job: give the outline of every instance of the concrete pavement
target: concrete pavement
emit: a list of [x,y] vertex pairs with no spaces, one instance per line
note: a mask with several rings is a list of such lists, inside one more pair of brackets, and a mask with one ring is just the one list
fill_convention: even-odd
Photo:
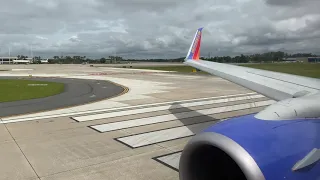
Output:
[[[0,179],[8,179],[75,180],[86,180],[93,179],[102,180],[113,179],[148,180],[152,179],[171,180],[178,180],[177,166],[179,159],[179,153],[190,138],[204,128],[226,118],[258,112],[273,101],[249,90],[219,78],[210,76],[187,76],[157,72],[145,74],[141,73],[129,74],[122,71],[112,75],[80,75],[79,71],[67,74],[63,78],[78,78],[108,80],[124,85],[130,89],[126,94],[104,101],[56,111],[24,116],[19,116],[1,119],[0,144],[1,148],[0,159],[1,163],[0,174],[4,174]],[[54,68],[47,68],[48,73],[65,74],[65,70],[58,71]],[[34,74],[43,74],[40,69],[35,68]],[[108,68],[102,68],[99,72],[108,73]]]

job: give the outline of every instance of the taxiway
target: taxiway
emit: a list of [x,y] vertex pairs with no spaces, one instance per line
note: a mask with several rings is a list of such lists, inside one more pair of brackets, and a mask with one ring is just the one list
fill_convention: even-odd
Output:
[[70,79],[105,80],[114,82],[130,89],[127,93],[110,99],[83,105],[56,110],[12,117],[2,118],[0,126],[0,161],[3,162],[0,167],[1,179],[56,180],[68,180],[72,179],[83,180],[95,179],[100,180],[112,179],[149,180],[178,180],[178,164],[181,150],[191,137],[208,126],[227,118],[258,112],[268,105],[274,102],[266,97],[217,77],[205,75],[185,75],[156,71],[135,70],[104,67],[92,67],[80,65],[27,65],[33,71],[5,72],[0,72],[1,76],[26,76],[30,74],[37,76],[56,77]]
[[43,111],[58,109],[79,105],[97,101],[110,98],[119,95],[126,93],[127,88],[121,86],[108,81],[98,80],[74,79],[50,77],[0,77],[0,79],[24,79],[41,81],[48,82],[57,82],[65,84],[65,90],[60,94],[43,98],[34,99],[11,102],[0,103],[0,118],[16,115],[23,114],[28,114]]

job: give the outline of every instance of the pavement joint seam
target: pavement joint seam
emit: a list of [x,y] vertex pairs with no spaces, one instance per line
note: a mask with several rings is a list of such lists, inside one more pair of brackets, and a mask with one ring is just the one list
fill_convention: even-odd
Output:
[[105,163],[106,164],[113,164],[111,163],[127,159],[133,157],[142,155],[154,152],[159,151],[159,149],[155,150],[154,150],[141,153],[137,154],[131,155],[117,159],[116,159],[109,161],[105,161],[97,163],[89,164],[91,165],[86,165],[81,167],[77,167],[72,169],[67,170],[63,170],[59,172],[54,173],[42,176],[41,178],[39,176],[39,179],[49,177],[49,176],[53,176],[55,175],[64,173],[73,171],[81,169],[88,168],[92,166],[100,165]]
[[[14,141],[17,146],[22,154],[23,154],[24,158],[25,158],[35,174],[39,180],[40,180],[40,177],[33,166],[32,165],[31,163],[21,148],[14,137],[13,136],[9,130],[6,124],[4,124],[4,125],[6,129],[10,135],[11,137]],[[2,119],[0,119],[1,121],[2,123]]]

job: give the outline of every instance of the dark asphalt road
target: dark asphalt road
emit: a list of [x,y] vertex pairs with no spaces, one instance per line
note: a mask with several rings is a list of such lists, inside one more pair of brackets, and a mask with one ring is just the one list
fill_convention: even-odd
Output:
[[[0,103],[0,117],[16,115],[37,112],[56,109],[71,106],[88,103],[100,100],[114,96],[119,94],[123,92],[124,88],[120,86],[114,84],[107,81],[99,80],[72,79],[65,78],[45,78],[31,77],[33,78],[25,77],[0,77],[0,79],[13,79],[22,78],[26,79],[44,81],[65,83],[65,91],[60,94],[44,98],[11,102]],[[1,86],[0,88],[0,94],[1,92]]]

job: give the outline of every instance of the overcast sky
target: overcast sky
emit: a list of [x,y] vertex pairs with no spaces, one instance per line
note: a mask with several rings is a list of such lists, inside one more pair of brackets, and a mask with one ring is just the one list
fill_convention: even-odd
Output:
[[201,51],[202,56],[230,55],[246,54],[280,50],[288,52],[310,52],[320,54],[320,0],[314,0],[2,0],[0,8],[0,56],[7,56],[10,46],[12,55],[22,54],[30,56],[30,50],[32,46],[34,54],[44,57],[51,57],[55,55],[85,55],[89,57],[97,57],[113,55],[118,55],[128,58],[168,58],[185,56],[189,47],[194,34],[197,28],[204,26]]

